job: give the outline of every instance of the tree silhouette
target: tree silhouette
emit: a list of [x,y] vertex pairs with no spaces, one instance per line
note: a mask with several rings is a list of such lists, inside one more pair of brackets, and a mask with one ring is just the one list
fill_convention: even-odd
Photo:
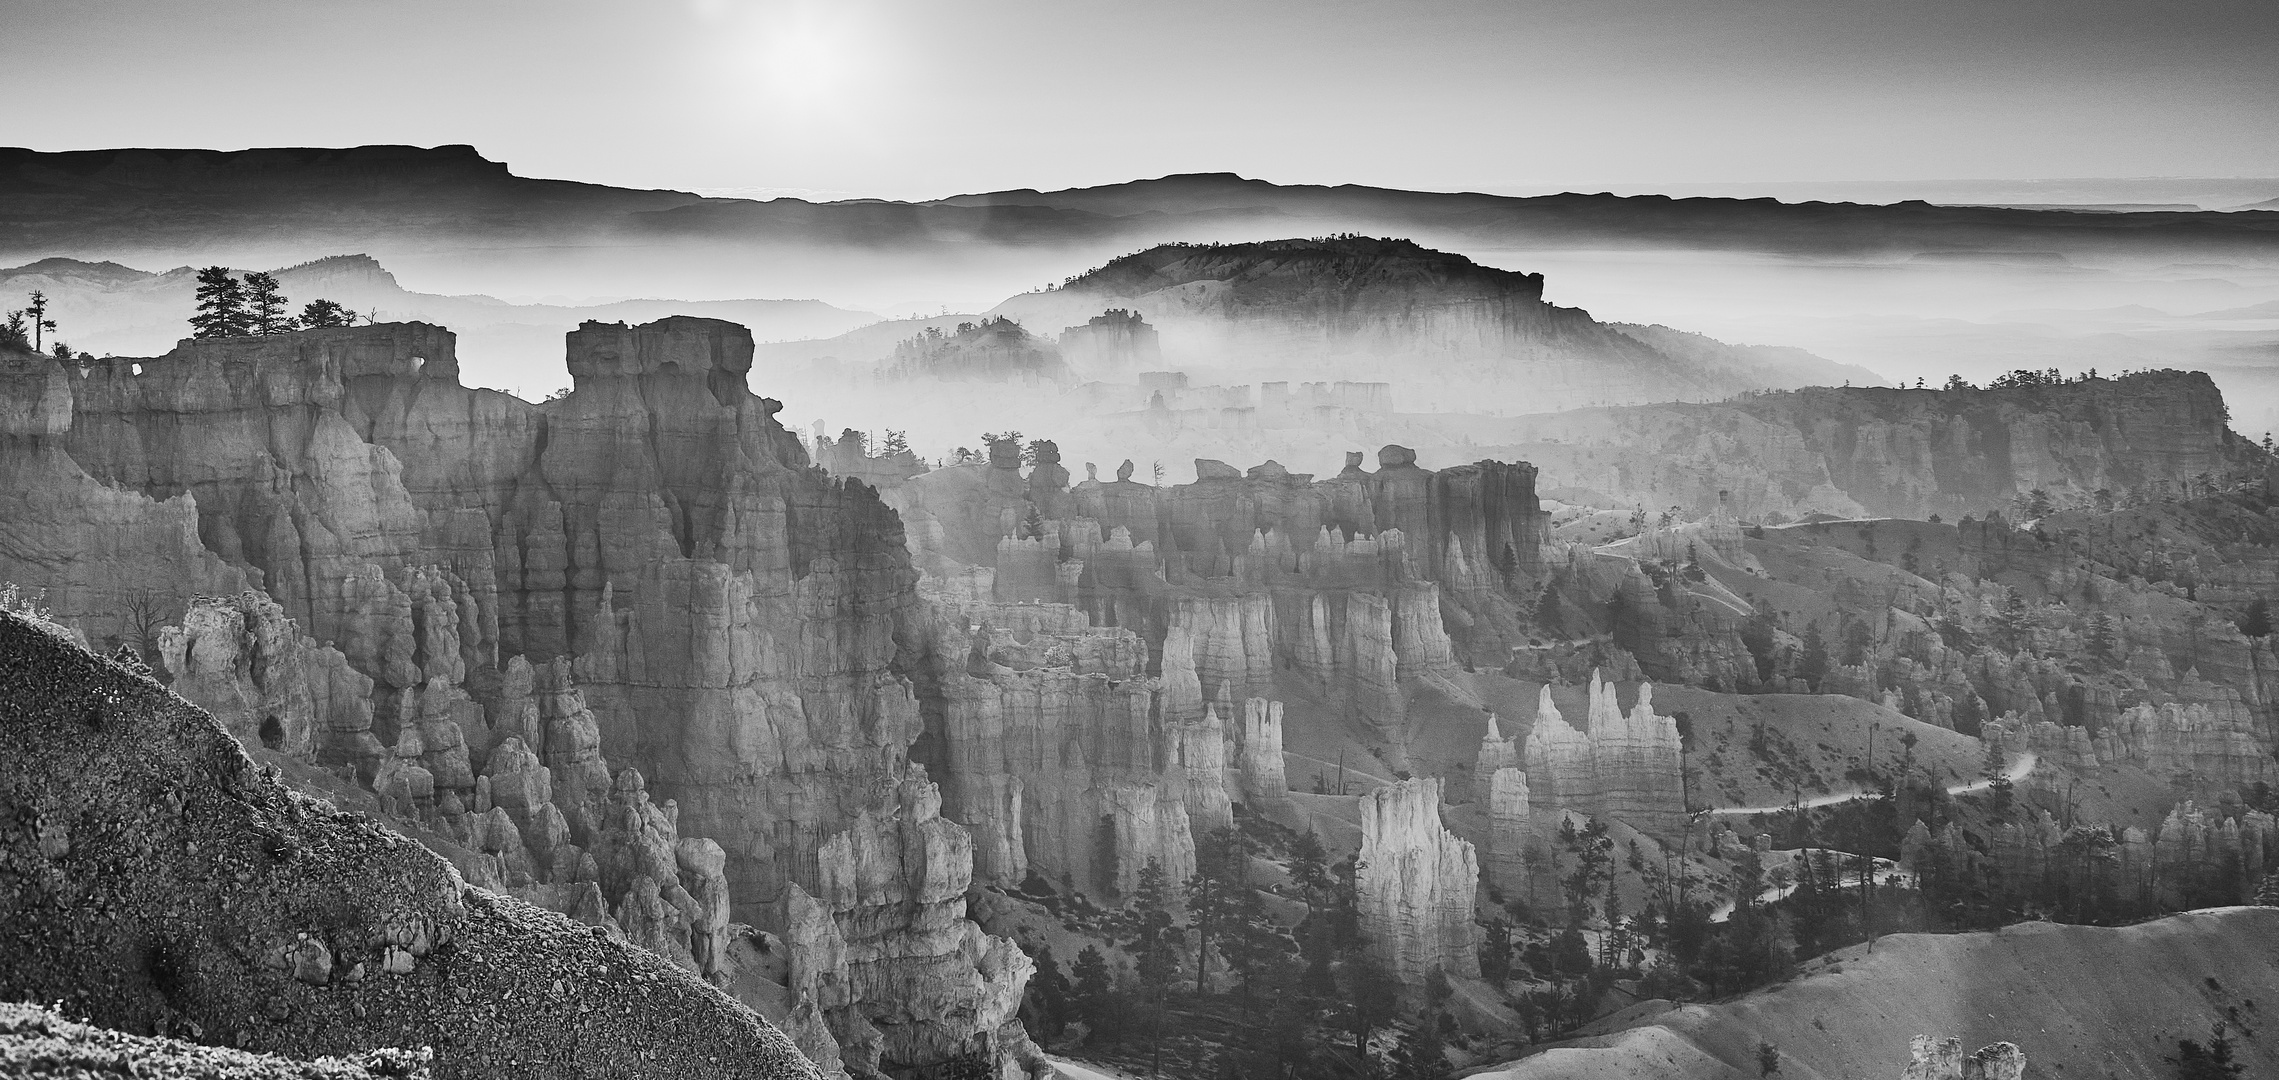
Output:
[[223,266],[210,266],[198,271],[196,293],[197,310],[190,320],[195,338],[202,339],[243,335],[248,332],[250,324],[243,285]]
[[287,302],[275,277],[265,272],[248,272],[242,280],[249,328],[252,333],[265,335],[289,332],[297,328],[294,319],[286,313]]
[[333,300],[320,298],[309,302],[303,307],[299,320],[300,325],[305,328],[345,327],[354,325],[357,316],[353,311]]
[[47,318],[48,304],[43,291],[34,290],[30,293],[28,305],[24,312],[29,318],[29,327],[32,339],[31,345],[34,352],[43,351],[43,332],[56,330],[57,325],[54,320]]

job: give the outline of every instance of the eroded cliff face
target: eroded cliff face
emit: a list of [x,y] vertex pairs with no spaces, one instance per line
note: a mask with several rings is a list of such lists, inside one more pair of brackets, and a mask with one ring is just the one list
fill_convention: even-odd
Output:
[[[1627,713],[1619,708],[1616,687],[1594,671],[1589,680],[1586,726],[1578,730],[1561,716],[1547,683],[1540,691],[1536,715],[1516,756],[1515,741],[1492,738],[1484,743],[1474,775],[1488,778],[1491,820],[1497,830],[1491,867],[1520,852],[1517,836],[1506,842],[1503,830],[1537,823],[1550,828],[1568,812],[1605,820],[1620,820],[1649,835],[1666,839],[1677,837],[1685,830],[1681,743],[1674,718],[1654,713],[1651,682],[1640,682],[1633,707]],[[1516,778],[1503,778],[1506,770],[1522,772]]]
[[[1042,601],[1076,606],[1098,625],[1129,628],[1145,639],[1167,681],[1191,669],[1206,694],[1265,695],[1281,669],[1297,670],[1341,691],[1360,713],[1399,716],[1399,679],[1450,670],[1469,658],[1500,664],[1524,634],[1523,608],[1542,573],[1545,526],[1529,465],[1487,462],[1434,472],[1418,468],[1406,448],[1386,446],[1373,473],[1352,453],[1339,476],[1319,482],[1270,462],[1242,473],[1217,462],[1199,462],[1197,483],[1162,488],[1130,481],[1128,467],[1112,483],[1090,479],[1064,490],[1059,476],[1020,476],[1017,447],[983,467],[952,468],[921,476],[886,495],[918,529],[920,562],[939,575],[973,564],[993,569],[992,596],[1002,602]],[[1201,716],[1202,696],[1175,703],[1179,716]],[[1184,648],[1166,645],[1183,631]]]
[[[152,606],[180,625],[147,651],[248,743],[351,772],[395,810],[466,846],[475,876],[572,912],[583,911],[723,982],[728,915],[764,922],[787,887],[823,888],[822,850],[906,780],[908,749],[924,727],[916,686],[931,634],[897,519],[864,485],[837,482],[809,466],[798,440],[773,420],[779,406],[746,390],[751,337],[732,323],[678,317],[638,327],[589,323],[567,337],[573,392],[541,405],[458,385],[452,335],[434,326],[395,324],[187,343],[162,359],[101,361],[80,371],[13,360],[2,414],[21,432],[0,449],[0,470],[41,481],[13,499],[69,511],[24,517],[0,546],[0,577],[43,589],[61,617],[98,637]],[[975,1052],[967,1017],[922,1010],[860,1068],[928,1069]],[[870,985],[844,1007],[862,1009],[917,990]],[[106,552],[100,573],[51,554],[72,549]],[[987,946],[956,954],[977,967],[991,962]],[[999,963],[993,978],[1018,986],[1022,972]],[[236,599],[192,605],[199,593]]]
[[1656,404],[1528,416],[1512,422],[1510,438],[1496,447],[1539,464],[1549,486],[1582,488],[1705,514],[1720,506],[1753,520],[1769,513],[1952,518],[2006,507],[2019,495],[2039,488],[2055,495],[2117,492],[2224,471],[2242,460],[2246,442],[2228,430],[2222,394],[2204,372],[2160,371],[2062,384],[1994,389],[1927,390],[1821,386],[1705,404]]
[[1355,888],[1362,932],[1375,960],[1403,984],[1419,986],[1436,967],[1451,976],[1477,977],[1479,973],[1474,915],[1480,872],[1473,845],[1451,834],[1440,822],[1442,783],[1438,778],[1417,778],[1377,788],[1360,801],[1362,840]]

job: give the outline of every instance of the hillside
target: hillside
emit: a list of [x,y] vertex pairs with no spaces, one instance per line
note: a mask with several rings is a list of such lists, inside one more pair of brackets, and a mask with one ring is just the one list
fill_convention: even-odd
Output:
[[2166,1080],[2178,1038],[2205,1039],[2211,1022],[2226,1020],[2249,1077],[2279,1071],[2279,1041],[2265,1032],[2279,958],[2279,908],[2220,908],[2115,928],[2026,923],[1987,933],[1893,936],[1831,953],[1785,984],[1712,1004],[1675,1007],[1652,1001],[1597,1023],[1590,1034],[1474,1076],[1486,1080],[1737,1080],[1757,1077],[1756,1045],[1769,1041],[1782,1052],[1780,1075],[1788,1080],[1842,1080],[1898,1074],[1915,1033],[1959,1035],[1967,1048],[2007,1040],[2023,1048],[2033,1076]]
[[1703,337],[1683,356],[1601,323],[1582,310],[1544,303],[1544,275],[1495,268],[1408,240],[1340,236],[1230,244],[1168,244],[1113,260],[1054,289],[1013,297],[992,312],[1044,329],[1076,325],[1106,309],[1130,309],[1159,326],[1166,365],[1248,375],[1390,379],[1395,384],[1443,385],[1460,379],[1476,407],[1503,394],[1554,406],[1717,397],[1773,382],[1832,381],[1866,373],[1811,358],[1784,357],[1777,367]]
[[166,1032],[287,1056],[345,1055],[384,1047],[434,1047],[437,1075],[805,1077],[816,1073],[780,1033],[704,981],[649,952],[516,900],[467,886],[451,865],[401,834],[291,791],[273,771],[257,768],[218,722],[151,680],[71,643],[56,627],[0,612],[0,735],[12,749],[0,763],[0,999],[62,1002],[95,1023],[129,1032]]

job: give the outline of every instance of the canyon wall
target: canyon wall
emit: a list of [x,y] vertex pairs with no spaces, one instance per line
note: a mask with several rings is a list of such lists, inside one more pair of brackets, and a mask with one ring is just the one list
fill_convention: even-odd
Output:
[[[829,479],[773,417],[781,406],[746,389],[751,337],[732,323],[675,317],[638,327],[588,323],[566,339],[573,392],[541,405],[459,385],[453,336],[433,325],[392,324],[185,343],[166,357],[72,365],[11,356],[0,385],[12,436],[0,450],[0,472],[34,482],[6,495],[31,510],[0,542],[0,577],[42,590],[59,617],[95,639],[121,638],[221,715],[245,742],[355,775],[395,809],[469,849],[484,880],[602,918],[719,979],[727,917],[766,923],[791,885],[821,895],[823,849],[877,807],[894,804],[926,722],[918,691],[933,685],[931,628],[896,516],[863,485]],[[1002,1026],[985,1014],[920,1012],[882,1051],[879,1068],[930,1069],[975,1053],[976,1026]],[[856,978],[840,1012],[887,1009],[903,988]],[[986,948],[952,953],[978,971],[994,962]],[[850,943],[909,933],[849,927]]]
[[1497,453],[1523,457],[1543,469],[1547,488],[1579,488],[1703,514],[1720,507],[1753,520],[1771,513],[1954,518],[2008,507],[2015,497],[2039,488],[2057,496],[2180,484],[2204,473],[2220,474],[2243,461],[2249,446],[2229,429],[2221,392],[2203,372],[2159,371],[2065,383],[1992,389],[1932,390],[1825,386],[1743,396],[1720,402],[1583,409],[1511,420],[1504,436],[1485,439]]

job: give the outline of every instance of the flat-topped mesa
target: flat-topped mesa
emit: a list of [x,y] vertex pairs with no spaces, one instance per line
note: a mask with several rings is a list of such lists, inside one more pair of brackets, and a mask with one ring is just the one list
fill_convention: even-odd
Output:
[[688,316],[674,316],[641,325],[587,321],[566,335],[567,367],[574,379],[652,374],[673,371],[696,375],[719,372],[736,377],[739,386],[752,364],[755,344],[747,327],[723,320]]
[[1540,820],[1555,820],[1559,812],[1569,811],[1604,819],[1617,819],[1658,838],[1680,836],[1686,822],[1681,778],[1682,751],[1674,719],[1653,713],[1651,683],[1640,683],[1637,702],[1627,714],[1619,708],[1614,684],[1603,680],[1594,669],[1589,684],[1588,728],[1580,731],[1567,724],[1552,701],[1548,684],[1540,691],[1537,717],[1527,737],[1524,759],[1536,807],[1553,812]]
[[1356,884],[1362,934],[1375,960],[1406,986],[1420,986],[1435,967],[1453,976],[1478,977],[1474,919],[1479,870],[1473,845],[1451,834],[1440,821],[1441,780],[1429,777],[1405,780],[1376,789],[1361,800],[1360,872]]

